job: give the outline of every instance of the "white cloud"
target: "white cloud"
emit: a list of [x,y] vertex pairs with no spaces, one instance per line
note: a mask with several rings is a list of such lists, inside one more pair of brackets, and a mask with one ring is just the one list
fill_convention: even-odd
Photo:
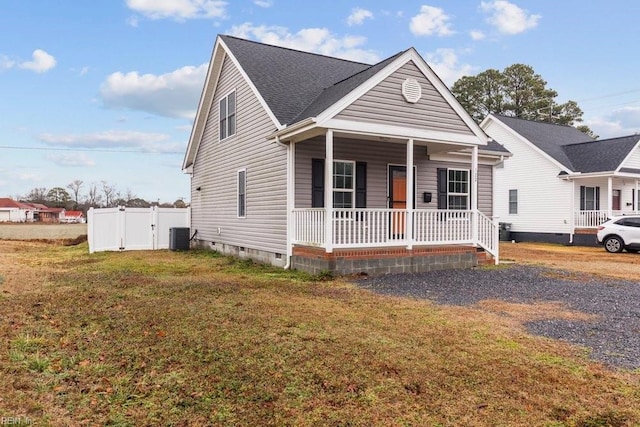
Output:
[[226,14],[225,9],[228,2],[217,0],[127,0],[126,3],[129,8],[140,13],[145,16],[152,19],[157,19],[172,18],[179,21],[183,21],[187,19],[208,18],[223,18]]
[[80,134],[58,134],[44,133],[37,136],[39,140],[49,145],[60,147],[91,149],[140,149],[144,151],[167,151],[175,149],[175,144],[168,143],[169,135],[158,133],[150,133],[134,131],[110,130],[109,131]]
[[43,73],[55,67],[56,63],[56,59],[54,57],[43,50],[39,49],[35,49],[32,55],[32,61],[27,61],[21,62],[18,66],[21,68],[30,70],[39,73]]
[[375,63],[379,61],[379,57],[374,51],[361,48],[368,39],[360,36],[348,36],[340,37],[331,33],[327,28],[311,28],[303,29],[294,34],[284,27],[274,26],[255,26],[250,23],[245,23],[231,28],[229,34],[243,38],[253,39],[264,43],[341,58],[368,63]]
[[86,155],[82,153],[76,154],[67,153],[61,154],[55,154],[51,153],[46,155],[46,159],[47,159],[55,163],[56,165],[66,167],[80,167],[95,166],[95,161]]
[[423,5],[420,10],[419,14],[412,17],[410,24],[410,29],[413,34],[419,36],[427,36],[431,35],[446,36],[454,34],[454,32],[449,25],[450,17],[445,13],[443,9],[427,5]]
[[139,20],[137,16],[133,15],[126,19],[126,23],[132,27],[137,28],[139,24]]
[[477,30],[471,30],[470,33],[469,33],[472,39],[478,41],[478,40],[482,40],[485,38],[485,34],[481,31]]
[[368,10],[360,8],[354,8],[351,13],[347,19],[347,24],[350,26],[356,25],[360,25],[367,19],[373,19],[374,16],[372,12]]
[[634,106],[628,106],[613,111],[607,115],[590,119],[585,119],[583,123],[591,128],[595,133],[599,135],[601,139],[631,135],[640,132],[640,107]]
[[270,0],[254,0],[254,4],[255,4],[260,7],[267,8],[271,7],[273,4],[274,3]]
[[435,51],[436,52],[426,53],[425,57],[429,65],[434,71],[443,81],[449,87],[457,80],[461,77],[467,75],[472,75],[474,72],[474,67],[468,64],[460,64],[457,55],[453,49],[440,48]]
[[100,93],[105,106],[112,108],[120,108],[144,111],[166,117],[194,119],[199,97],[206,77],[208,63],[197,66],[186,66],[169,73],[159,75],[151,74],[140,74],[135,71],[126,73],[118,72],[109,75],[100,87]]
[[0,70],[4,69],[8,69],[12,68],[15,64],[15,61],[13,61],[8,57],[4,55],[0,55]]
[[482,2],[480,7],[482,11],[488,14],[487,22],[493,25],[502,33],[512,35],[521,33],[525,31],[536,27],[542,15],[529,14],[529,12],[506,0],[494,0],[496,1]]

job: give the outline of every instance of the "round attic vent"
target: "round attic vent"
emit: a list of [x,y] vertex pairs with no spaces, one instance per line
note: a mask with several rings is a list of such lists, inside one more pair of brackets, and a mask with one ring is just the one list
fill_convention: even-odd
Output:
[[421,87],[418,81],[410,78],[405,80],[402,84],[402,93],[406,101],[410,103],[416,103],[420,100],[422,93]]

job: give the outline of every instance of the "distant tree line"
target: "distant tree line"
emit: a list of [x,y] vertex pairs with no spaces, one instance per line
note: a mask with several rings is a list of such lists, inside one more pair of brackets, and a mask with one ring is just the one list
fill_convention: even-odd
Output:
[[131,207],[148,207],[153,206],[182,208],[188,206],[183,200],[179,199],[171,203],[150,202],[139,197],[128,188],[124,194],[114,186],[106,181],[95,182],[85,185],[83,180],[73,180],[64,187],[55,187],[48,189],[44,187],[34,188],[24,195],[15,198],[20,201],[44,204],[49,207],[64,208],[68,210],[81,210],[85,212],[92,207],[97,208],[122,206]]

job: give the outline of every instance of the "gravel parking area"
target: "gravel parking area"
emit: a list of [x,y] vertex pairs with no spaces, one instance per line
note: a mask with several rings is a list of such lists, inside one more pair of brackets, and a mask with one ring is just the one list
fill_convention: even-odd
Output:
[[559,339],[588,348],[593,359],[611,366],[633,369],[640,368],[640,279],[628,280],[599,277],[534,266],[513,265],[494,269],[451,270],[417,274],[390,275],[359,280],[355,283],[361,287],[382,294],[428,299],[440,304],[467,306],[472,306],[487,300],[499,300],[511,303],[537,304],[552,302],[561,302],[569,309],[596,316],[590,320],[570,320],[552,317],[525,322],[526,329],[531,333],[551,338]]

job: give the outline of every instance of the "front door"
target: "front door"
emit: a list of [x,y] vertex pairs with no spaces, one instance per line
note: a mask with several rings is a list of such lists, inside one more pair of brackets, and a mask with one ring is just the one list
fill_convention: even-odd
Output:
[[[406,209],[407,203],[406,197],[407,175],[405,166],[389,166],[388,180],[389,184],[389,208],[394,209]],[[393,236],[397,238],[402,238],[404,234],[406,212],[392,212],[390,216],[390,229]]]
[[621,190],[612,190],[612,210],[617,211],[621,210]]

